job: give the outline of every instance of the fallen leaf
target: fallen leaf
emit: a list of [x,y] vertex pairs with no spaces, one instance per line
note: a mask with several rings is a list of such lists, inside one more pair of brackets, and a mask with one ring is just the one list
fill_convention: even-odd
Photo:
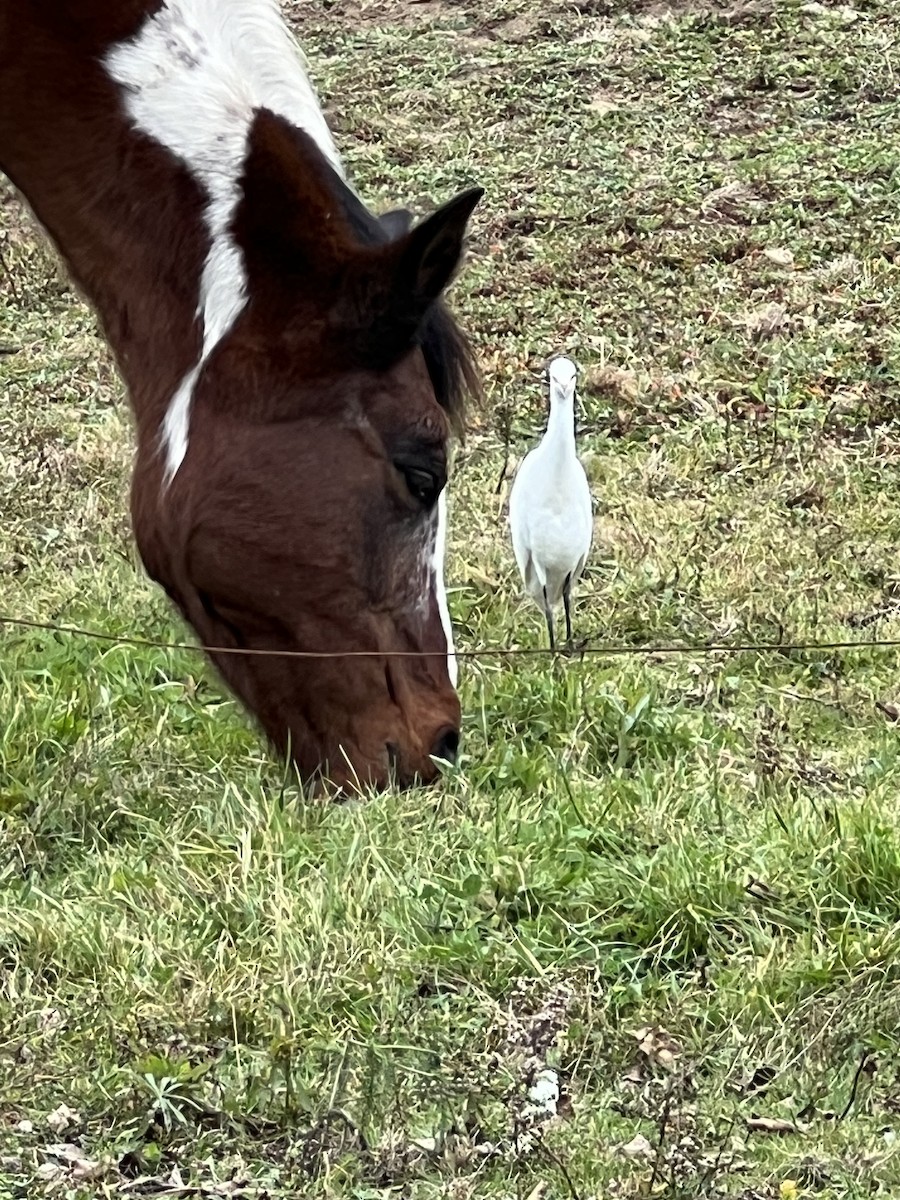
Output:
[[668,1033],[664,1028],[655,1026],[644,1026],[634,1034],[639,1044],[638,1048],[650,1061],[658,1064],[668,1070],[673,1070],[676,1058],[681,1054],[681,1047]]
[[752,875],[748,875],[747,880],[744,886],[747,893],[757,899],[770,900],[777,900],[779,895],[768,885],[764,881],[757,879]]
[[46,1125],[53,1133],[62,1134],[81,1125],[81,1115],[67,1105],[63,1103],[46,1117]]
[[819,267],[817,273],[832,282],[854,282],[861,276],[863,268],[860,260],[852,254],[845,254]]
[[601,91],[595,94],[592,98],[589,105],[591,110],[603,116],[619,110],[620,105],[611,99],[608,94]]
[[467,572],[466,578],[466,582],[476,582],[493,591],[499,587],[498,581],[476,567],[470,565]]
[[645,1077],[640,1060],[636,1061],[629,1070],[621,1079],[622,1085],[629,1088],[639,1088],[645,1083]]
[[762,252],[764,256],[775,265],[787,268],[793,266],[794,258],[792,252],[786,248],[771,247],[765,248]]
[[50,1031],[58,1029],[63,1023],[63,1016],[58,1008],[49,1007],[40,1011],[38,1015],[38,1024],[39,1028],[45,1031]]
[[618,1152],[625,1157],[633,1159],[638,1158],[648,1158],[653,1156],[653,1148],[650,1142],[644,1135],[639,1133],[634,1136],[629,1142],[618,1147]]
[[728,217],[732,217],[743,208],[747,207],[755,198],[753,190],[747,185],[740,181],[731,181],[707,194],[701,202],[700,208],[702,213],[707,216],[715,214]]
[[760,309],[748,315],[746,322],[749,333],[758,341],[775,335],[787,322],[787,309],[785,305],[773,301]]
[[815,0],[801,6],[801,12],[811,15],[823,17],[846,24],[850,24],[858,20],[861,15],[859,11],[848,5],[841,5],[833,9]]
[[602,396],[627,402],[633,402],[638,395],[639,389],[636,373],[629,369],[606,366],[587,366],[583,372],[582,381],[583,390]]
[[434,1153],[437,1149],[438,1142],[436,1138],[432,1136],[425,1136],[411,1139],[410,1145],[422,1150],[427,1153]]
[[789,1120],[778,1118],[756,1117],[749,1117],[746,1122],[748,1130],[755,1132],[778,1135],[799,1133],[804,1131],[797,1124]]
[[46,1147],[46,1152],[52,1157],[57,1159],[67,1167],[73,1178],[78,1179],[89,1179],[96,1175],[102,1166],[98,1161],[85,1157],[81,1148],[70,1143],[61,1143],[52,1145]]

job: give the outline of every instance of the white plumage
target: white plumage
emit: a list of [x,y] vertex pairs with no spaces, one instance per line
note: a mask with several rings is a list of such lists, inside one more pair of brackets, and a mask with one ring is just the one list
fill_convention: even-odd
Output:
[[537,447],[526,456],[517,472],[509,498],[509,520],[514,553],[527,593],[545,612],[551,647],[555,649],[553,612],[562,597],[565,609],[567,642],[572,643],[571,588],[584,570],[591,544],[593,524],[591,496],[586,474],[576,452],[574,417],[576,367],[570,359],[560,355],[549,364],[550,410],[546,433]]

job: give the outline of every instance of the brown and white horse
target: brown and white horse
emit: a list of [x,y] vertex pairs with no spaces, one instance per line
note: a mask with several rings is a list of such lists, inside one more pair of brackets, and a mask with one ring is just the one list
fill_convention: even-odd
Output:
[[207,646],[291,651],[378,652],[372,657],[322,659],[212,654],[218,669],[281,752],[289,751],[305,777],[322,772],[339,786],[434,779],[434,758],[454,758],[461,718],[443,576],[448,437],[478,379],[471,352],[441,297],[460,261],[467,221],[483,191],[467,190],[416,226],[405,209],[374,217],[346,182],[334,143],[275,0],[0,0],[0,167],[26,198],[97,311],[126,383],[135,415],[137,452],[132,482],[132,520],[142,560]]

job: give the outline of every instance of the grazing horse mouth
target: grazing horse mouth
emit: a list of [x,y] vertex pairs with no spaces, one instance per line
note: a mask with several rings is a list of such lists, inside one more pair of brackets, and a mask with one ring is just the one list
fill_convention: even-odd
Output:
[[[368,770],[356,765],[352,757],[342,752],[338,766],[322,761],[311,774],[297,764],[298,770],[311,787],[314,793],[339,799],[346,799],[363,796],[372,791],[379,792],[388,790],[405,791],[434,785],[442,776],[441,764],[453,765],[456,756],[446,752],[441,755],[434,754],[412,767],[397,742],[387,741],[378,759],[369,761]],[[459,734],[454,731],[454,736],[458,744]]]
[[331,786],[340,794],[363,792],[368,789],[381,790],[392,788],[403,791],[420,786],[430,786],[439,780],[446,767],[454,767],[458,755],[461,737],[457,726],[444,723],[431,739],[427,749],[414,750],[394,740],[386,740],[381,751],[370,757],[363,753],[349,754],[344,747],[339,751],[338,762],[325,762],[328,756],[324,755],[316,773],[326,787]]
[[403,790],[424,784],[431,784],[441,776],[441,768],[439,764],[446,764],[452,767],[456,763],[460,742],[460,731],[452,726],[447,726],[438,733],[432,745],[424,775],[421,770],[410,773],[404,771],[402,751],[397,743],[390,741],[385,743],[385,752],[389,779],[394,785]]
[[[347,736],[316,729],[305,721],[285,720],[279,711],[258,702],[261,682],[236,675],[233,670],[236,656],[213,654],[209,657],[225,684],[259,725],[279,759],[292,762],[301,780],[319,790],[358,794],[395,788],[402,790],[435,783],[445,768],[455,764],[460,747],[459,702],[454,689],[452,693],[412,701],[412,705],[439,708],[432,716],[432,734],[423,736],[419,731],[427,721],[418,720],[418,729],[403,721],[404,728],[381,739],[370,739],[363,724]],[[381,718],[373,711],[371,724],[381,724]]]
[[166,580],[167,591],[206,649],[207,660],[268,741],[278,761],[292,763],[301,781],[315,788],[355,793],[432,784],[457,759],[460,743],[461,708],[458,693],[448,677],[446,650],[396,657],[387,649],[384,658],[366,655],[354,660],[354,671],[341,654],[313,656],[299,663],[291,656],[316,643],[317,632],[307,625],[302,634],[271,617],[264,627],[234,599],[229,607],[198,583],[205,567],[202,555],[191,560],[193,580],[182,574],[177,586]]

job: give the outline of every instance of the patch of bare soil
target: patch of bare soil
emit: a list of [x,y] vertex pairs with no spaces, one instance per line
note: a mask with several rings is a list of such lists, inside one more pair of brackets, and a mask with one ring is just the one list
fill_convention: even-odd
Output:
[[595,18],[637,17],[647,20],[661,20],[668,17],[704,16],[713,18],[729,24],[739,24],[774,12],[774,0],[575,0],[575,4],[559,3],[547,11],[573,13]]
[[495,9],[488,14],[477,0],[324,0],[282,0],[282,7],[289,22],[300,32],[307,26],[334,22],[335,27],[360,28],[385,26],[412,27],[431,24],[447,16],[468,18],[480,43],[496,40],[520,44],[544,34],[555,35],[560,19],[567,23],[581,19],[614,21],[622,17],[652,20],[699,15],[737,24],[771,10],[774,0],[573,0],[556,0],[532,10],[505,15]]
[[463,6],[456,0],[332,0],[324,5],[321,0],[283,0],[282,7],[286,17],[294,26],[301,28],[307,24],[323,25],[323,19],[344,27],[358,28],[376,26],[410,26],[430,22],[448,12],[458,11]]
[[576,12],[585,16],[599,17],[638,16],[651,18],[676,17],[697,14],[716,14],[727,16],[736,11],[752,5],[753,0],[748,3],[732,0],[576,0],[574,5],[557,5],[558,11]]

